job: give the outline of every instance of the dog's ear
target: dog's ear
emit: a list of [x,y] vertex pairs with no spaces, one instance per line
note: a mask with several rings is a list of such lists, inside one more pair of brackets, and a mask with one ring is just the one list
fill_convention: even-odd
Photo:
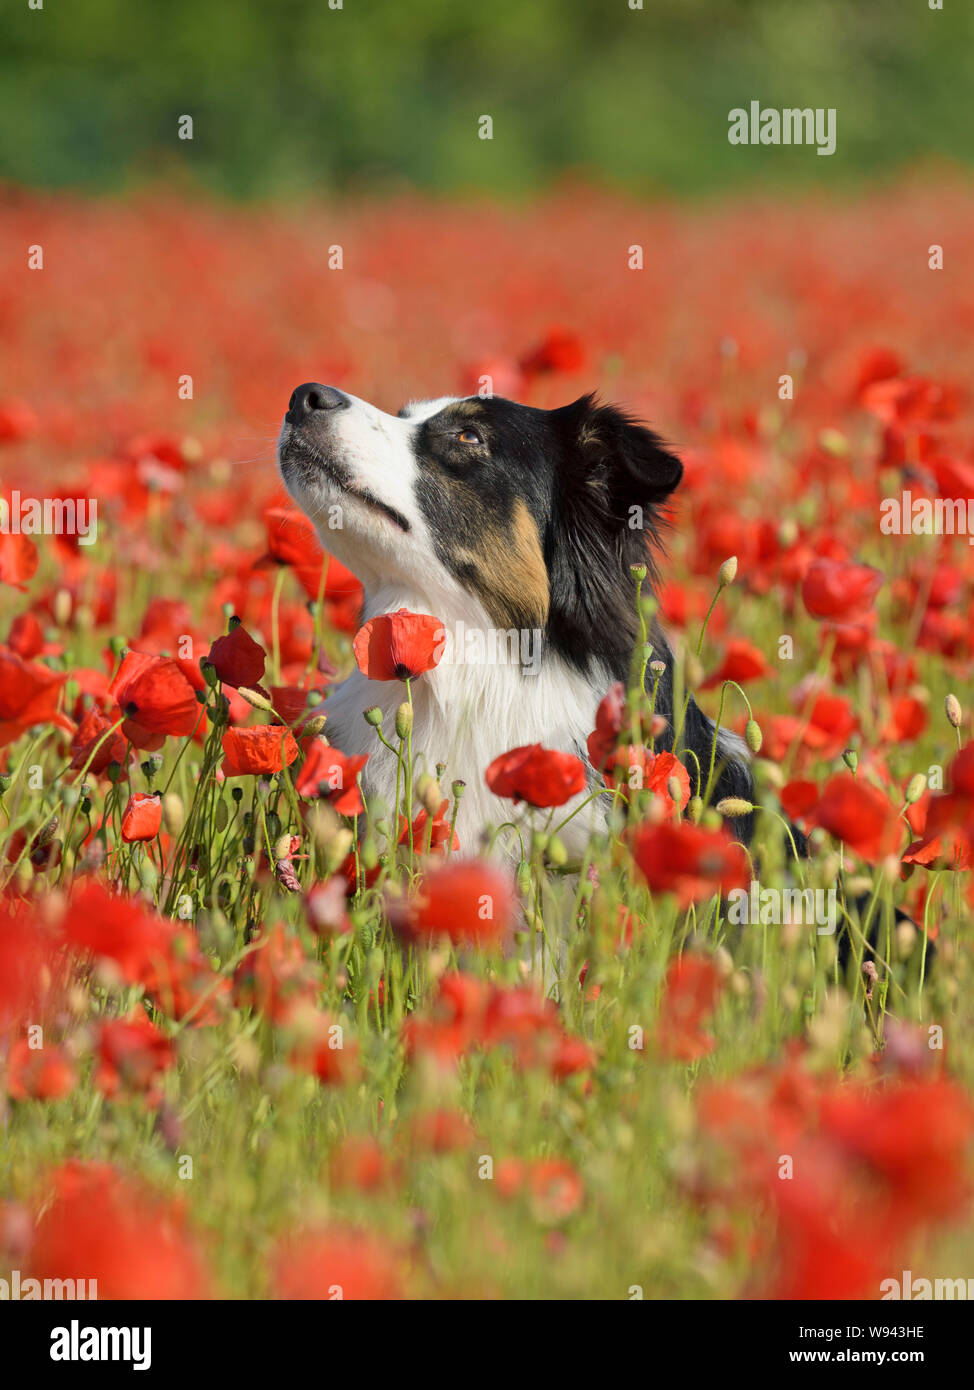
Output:
[[600,405],[594,395],[589,394],[552,413],[568,452],[568,482],[588,490],[593,502],[598,495],[613,513],[632,503],[661,503],[676,489],[683,475],[683,464],[667,450],[657,435],[615,406]]

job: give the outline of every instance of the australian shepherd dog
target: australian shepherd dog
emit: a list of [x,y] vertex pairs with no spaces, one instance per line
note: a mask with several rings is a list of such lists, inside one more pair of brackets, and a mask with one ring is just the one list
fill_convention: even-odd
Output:
[[[365,590],[363,620],[401,608],[438,617],[452,641],[444,659],[413,686],[414,746],[466,783],[458,828],[466,845],[511,817],[511,806],[490,793],[483,776],[492,759],[513,748],[538,743],[585,757],[599,702],[614,681],[628,682],[638,625],[632,565],[647,565],[647,591],[657,577],[668,500],[682,479],[682,464],[654,433],[627,413],[587,395],[558,409],[544,410],[498,398],[444,398],[407,404],[395,416],[331,386],[306,382],[293,391],[279,439],[279,467],[289,493],[316,525],[324,546],[359,578]],[[346,754],[370,753],[363,790],[392,807],[397,760],[378,743],[362,715],[376,705],[390,723],[404,691],[396,682],[373,682],[356,669],[327,699],[328,739]],[[744,742],[722,730],[717,743],[719,773],[711,799],[751,797],[752,783]],[[650,632],[654,661],[665,662],[655,706],[667,726],[655,746],[671,749],[684,709],[674,712],[674,659],[657,621]],[[715,729],[690,698],[679,739],[708,768]],[[581,842],[593,828],[585,812],[570,822],[565,834]],[[593,768],[592,787],[602,784]]]

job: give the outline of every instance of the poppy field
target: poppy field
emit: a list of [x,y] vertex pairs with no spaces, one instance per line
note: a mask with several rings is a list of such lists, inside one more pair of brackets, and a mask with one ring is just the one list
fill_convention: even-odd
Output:
[[[974,233],[974,192],[943,174],[850,196],[649,203],[574,183],[521,206],[407,196],[241,208],[170,192],[112,202],[4,189],[0,222],[0,1280],[96,1279],[99,1298],[521,1299],[883,1299],[903,1280],[974,1280],[974,884],[974,603],[974,279],[964,265]],[[685,691],[750,746],[755,802],[710,805],[711,769],[658,747],[651,650],[593,707],[587,764],[570,748],[510,749],[487,773],[511,814],[495,845],[464,828],[465,771],[412,741],[411,692],[436,676],[436,621],[403,612],[359,626],[360,588],[282,491],[275,440],[295,384],[327,381],[393,412],[407,399],[477,392],[488,378],[496,395],[553,407],[594,389],[652,424],[684,460],[658,588],[633,573],[633,608],[665,623]],[[328,692],[356,665],[401,690],[396,721],[374,721],[375,748],[397,758],[397,805],[370,804],[360,788],[364,760],[329,742]],[[607,829],[592,828],[579,861],[566,848],[565,809],[595,768]],[[753,816],[751,843],[734,841],[729,821]],[[788,893],[824,908],[796,921]],[[796,863],[789,849],[797,826],[811,847]]]

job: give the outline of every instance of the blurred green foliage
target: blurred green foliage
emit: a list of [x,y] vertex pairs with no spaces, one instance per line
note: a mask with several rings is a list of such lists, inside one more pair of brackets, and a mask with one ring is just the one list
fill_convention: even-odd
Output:
[[[833,183],[883,172],[935,153],[966,162],[971,158],[970,100],[974,85],[974,7],[969,0],[944,0],[942,12],[921,0],[647,0],[560,0],[346,0],[236,0],[44,0],[41,10],[8,0],[0,58],[0,177],[36,185],[119,189],[183,169],[192,178],[232,195],[280,195],[401,181],[436,190],[525,191],[571,168],[644,187],[686,192],[764,181]],[[767,106],[836,107],[839,148],[829,159],[808,148],[736,148],[727,142],[727,112],[755,98]],[[194,118],[194,141],[177,140],[178,117]],[[478,117],[493,116],[494,140],[478,139]]]

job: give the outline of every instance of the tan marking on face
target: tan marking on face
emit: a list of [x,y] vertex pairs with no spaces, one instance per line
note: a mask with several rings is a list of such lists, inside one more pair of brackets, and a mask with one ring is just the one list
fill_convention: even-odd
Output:
[[462,563],[469,564],[475,572],[469,582],[477,591],[491,617],[502,627],[517,625],[542,628],[546,625],[550,604],[550,585],[537,527],[525,503],[519,500],[515,505],[510,529],[494,527],[485,530],[480,544],[475,548],[466,548],[455,557]]

